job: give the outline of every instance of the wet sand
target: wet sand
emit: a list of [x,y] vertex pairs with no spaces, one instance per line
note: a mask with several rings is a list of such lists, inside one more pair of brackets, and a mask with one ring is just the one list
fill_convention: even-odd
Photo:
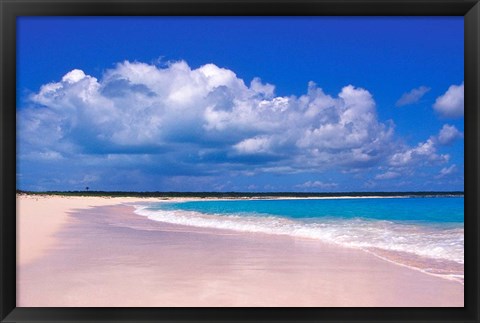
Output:
[[[312,240],[291,237],[174,225],[149,220],[133,213],[134,208],[123,203],[139,201],[134,199],[68,198],[64,209],[56,210],[60,197],[44,197],[41,202],[19,197],[18,219],[21,244],[17,264],[17,307],[51,306],[55,307],[108,306],[134,307],[189,306],[372,306],[376,307],[395,306],[463,306],[463,285],[388,262],[360,250],[348,249]],[[34,230],[29,217],[46,208],[52,214],[43,213],[41,221],[56,222],[48,229],[31,236],[24,233]],[[35,246],[41,244],[34,257],[28,256],[28,246]],[[42,244],[42,240],[47,238],[48,244]]]

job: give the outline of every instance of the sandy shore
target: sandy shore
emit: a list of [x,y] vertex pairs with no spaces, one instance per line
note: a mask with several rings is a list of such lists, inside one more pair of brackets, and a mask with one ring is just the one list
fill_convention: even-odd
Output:
[[198,228],[156,222],[134,214],[130,202],[147,201],[147,199],[119,198],[95,198],[18,196],[17,201],[17,306],[129,306],[340,306],[463,306],[463,285],[426,274],[382,260],[363,251],[343,248],[311,240],[280,236]]
[[30,262],[42,256],[55,242],[55,238],[54,233],[67,223],[69,218],[68,213],[75,209],[86,209],[98,206],[115,205],[126,203],[144,201],[158,201],[158,199],[150,198],[138,198],[122,197],[118,198],[102,197],[98,197],[54,196],[32,195],[17,195],[17,200],[16,204],[17,212],[17,263],[22,265]]

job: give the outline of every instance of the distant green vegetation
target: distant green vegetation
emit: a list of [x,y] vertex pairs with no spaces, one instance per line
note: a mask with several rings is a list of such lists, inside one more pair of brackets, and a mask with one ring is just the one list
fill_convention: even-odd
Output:
[[140,192],[118,191],[93,191],[89,190],[81,191],[52,191],[36,192],[17,190],[17,194],[42,195],[75,196],[119,197],[154,197],[161,198],[184,197],[209,198],[257,198],[280,197],[327,197],[350,196],[403,196],[420,197],[443,196],[463,196],[464,192],[455,191],[449,192],[437,192],[433,191],[429,192],[346,192],[324,193],[287,192],[225,192]]

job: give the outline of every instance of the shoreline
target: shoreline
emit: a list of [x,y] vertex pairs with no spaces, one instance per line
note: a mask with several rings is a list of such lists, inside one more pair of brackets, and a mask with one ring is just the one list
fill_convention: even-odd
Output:
[[[134,213],[132,203],[173,201],[154,198],[85,198],[45,197],[42,204],[17,196],[20,207],[17,218],[25,218],[22,209],[28,204],[38,210],[40,205],[61,203],[61,223],[35,237],[39,241],[50,236],[51,240],[38,251],[35,258],[25,261],[20,250],[17,266],[19,295],[17,306],[218,306],[282,306],[463,306],[463,285],[395,264],[361,250],[352,250],[315,241],[307,241],[290,237],[170,224],[149,220]],[[116,292],[123,296],[131,289],[137,296],[136,300],[117,298]],[[95,299],[87,298],[99,285],[104,292]],[[55,286],[43,298],[41,291],[49,286]],[[164,291],[160,296],[150,283]],[[405,296],[412,292],[417,293],[415,297]],[[73,282],[75,289],[71,289],[69,282]],[[396,293],[388,293],[393,288]],[[61,294],[70,295],[62,298]]]
[[[274,232],[265,230],[265,228],[251,228],[247,229],[242,227],[225,226],[221,219],[217,224],[212,218],[204,219],[207,221],[214,221],[207,224],[203,223],[203,214],[199,213],[187,224],[183,219],[182,210],[172,210],[177,214],[165,217],[150,213],[150,211],[144,212],[144,208],[148,203],[134,204],[135,208],[134,213],[154,221],[176,225],[184,225],[196,228],[206,228],[226,230],[230,230],[235,232],[252,233],[262,233],[270,235],[276,235],[288,237],[293,237],[297,239],[305,239],[334,245],[343,248],[367,253],[390,263],[423,273],[424,274],[451,281],[464,285],[463,263],[459,263],[452,260],[439,259],[426,257],[413,253],[409,254],[403,251],[399,251],[394,249],[383,249],[380,247],[358,247],[340,243],[306,235],[301,235],[284,232]],[[243,201],[243,199],[230,199],[226,200],[220,199],[207,198],[203,199],[173,199],[169,201],[164,200],[153,203],[175,203],[189,201]],[[435,270],[443,270],[442,266],[446,266],[453,272],[445,273],[435,272]],[[261,199],[264,200],[292,200],[292,198],[279,198],[273,199]],[[432,263],[436,262],[445,262],[439,267]],[[188,211],[189,214],[196,211]],[[191,219],[191,215],[185,215]],[[256,199],[248,199],[250,200],[257,201]],[[182,220],[178,220],[177,215]]]

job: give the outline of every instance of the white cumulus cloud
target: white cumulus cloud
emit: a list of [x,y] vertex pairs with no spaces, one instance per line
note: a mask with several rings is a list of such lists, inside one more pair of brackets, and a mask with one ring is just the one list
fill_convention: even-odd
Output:
[[242,141],[235,145],[234,146],[235,149],[240,153],[247,154],[268,153],[270,152],[271,144],[269,138],[263,137],[255,137],[253,138],[249,138]]
[[[29,150],[49,151],[64,156],[79,154],[101,156],[116,154],[140,154],[156,156],[152,162],[169,165],[177,161],[177,169],[194,169],[213,162],[222,165],[248,165],[261,161],[265,162],[258,171],[271,172],[319,170],[335,166],[348,167],[370,166],[388,157],[392,150],[393,124],[380,122],[377,117],[375,100],[367,90],[350,85],[343,87],[336,97],[328,94],[311,81],[306,93],[300,96],[276,96],[274,86],[255,78],[248,85],[231,70],[208,63],[193,70],[185,61],[173,62],[163,67],[137,62],[125,61],[108,70],[98,79],[77,69],[66,73],[60,81],[43,85],[31,98],[32,105],[18,111],[19,133],[23,155]],[[255,156],[264,156],[256,161]]]
[[437,154],[437,148],[435,143],[435,139],[436,138],[432,137],[424,142],[420,142],[416,147],[411,148],[407,148],[402,151],[396,153],[391,156],[390,161],[390,166],[410,166],[415,164],[436,163],[434,162],[440,163],[447,162],[451,157],[447,154]]
[[445,117],[449,117],[453,118],[462,117],[464,114],[464,83],[458,85],[451,85],[445,93],[441,96],[437,98],[433,106],[436,111],[441,115]]
[[438,135],[438,141],[443,145],[448,145],[452,143],[457,139],[463,138],[463,133],[458,130],[455,126],[451,125],[445,124],[440,131]]

